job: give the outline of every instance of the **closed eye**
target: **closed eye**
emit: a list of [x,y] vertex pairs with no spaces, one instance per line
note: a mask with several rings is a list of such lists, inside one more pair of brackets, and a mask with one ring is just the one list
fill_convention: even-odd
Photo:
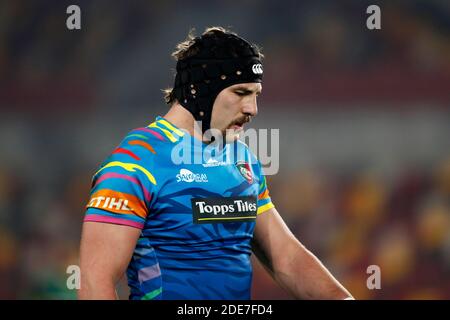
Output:
[[[253,94],[254,92],[250,90],[239,90],[234,92],[239,96],[244,96]],[[256,93],[257,98],[260,95],[260,91],[259,91],[257,92]]]

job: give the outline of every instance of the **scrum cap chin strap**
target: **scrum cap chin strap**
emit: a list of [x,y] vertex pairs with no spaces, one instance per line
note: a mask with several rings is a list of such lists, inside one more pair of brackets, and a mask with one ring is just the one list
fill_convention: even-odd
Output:
[[177,61],[174,89],[174,96],[183,107],[190,111],[196,121],[202,121],[202,132],[205,133],[210,127],[212,110],[214,102],[218,94],[225,88],[235,84],[241,83],[262,82],[263,68],[255,47],[245,40],[232,34],[227,34],[222,38],[213,38],[207,35],[195,38],[195,45],[199,51],[196,55]]

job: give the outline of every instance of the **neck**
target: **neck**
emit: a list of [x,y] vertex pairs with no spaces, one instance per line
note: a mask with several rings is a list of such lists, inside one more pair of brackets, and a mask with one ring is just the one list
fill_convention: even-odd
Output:
[[203,137],[201,129],[197,126],[194,118],[192,114],[186,109],[177,102],[175,102],[164,116],[165,119],[172,123],[176,126],[181,129],[185,129],[190,135],[202,141],[203,141]]

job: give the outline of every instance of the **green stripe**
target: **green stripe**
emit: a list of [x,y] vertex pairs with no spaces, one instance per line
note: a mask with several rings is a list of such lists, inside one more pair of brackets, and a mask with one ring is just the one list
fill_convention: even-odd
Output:
[[125,138],[133,137],[137,137],[142,138],[147,140],[148,138],[146,136],[139,134],[133,134],[129,135]]
[[142,300],[151,300],[157,296],[162,292],[162,287],[161,287],[157,289],[144,295],[141,299]]
[[266,183],[266,179],[264,175],[263,180],[260,186],[259,190],[261,193],[261,190],[265,187]]

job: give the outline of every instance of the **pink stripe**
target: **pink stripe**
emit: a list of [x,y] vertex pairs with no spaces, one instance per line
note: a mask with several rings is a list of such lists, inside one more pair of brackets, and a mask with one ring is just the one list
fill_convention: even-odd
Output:
[[100,222],[116,224],[120,225],[124,225],[134,227],[140,229],[144,227],[143,223],[136,222],[124,219],[118,218],[110,217],[94,214],[89,214],[85,216],[84,221],[87,222]]
[[155,131],[147,128],[137,128],[139,129],[135,129],[138,130],[148,132],[152,134],[162,141],[164,141],[165,140],[162,135]]
[[94,187],[101,182],[107,179],[112,178],[119,178],[127,180],[132,182],[138,185],[143,191],[145,200],[149,202],[151,198],[151,196],[147,189],[143,186],[139,180],[133,177],[131,177],[127,175],[115,173],[108,173],[101,175],[101,176],[96,182],[94,186]]

